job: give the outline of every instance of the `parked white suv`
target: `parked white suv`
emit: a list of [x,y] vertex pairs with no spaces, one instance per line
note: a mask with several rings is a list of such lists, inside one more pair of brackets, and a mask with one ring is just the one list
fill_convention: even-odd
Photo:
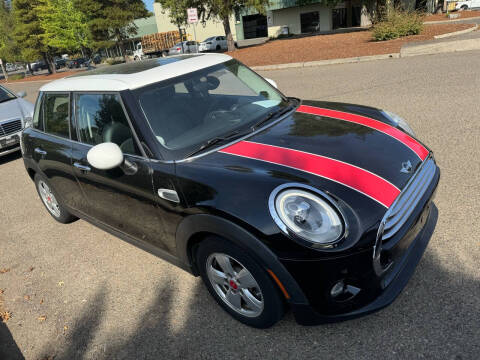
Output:
[[199,51],[202,52],[209,51],[213,51],[226,50],[227,48],[227,41],[225,36],[215,36],[208,38],[199,44]]

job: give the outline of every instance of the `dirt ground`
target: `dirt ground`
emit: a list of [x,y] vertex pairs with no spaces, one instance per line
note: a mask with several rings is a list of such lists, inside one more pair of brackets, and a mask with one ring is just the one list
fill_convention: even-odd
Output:
[[340,34],[322,35],[290,39],[275,40],[262,45],[241,49],[227,53],[249,66],[256,66],[322,60],[394,53],[398,53],[402,45],[408,42],[430,40],[436,35],[448,33],[466,29],[475,26],[472,24],[455,24],[442,24],[426,25],[423,31],[420,35],[415,35],[393,40],[377,42],[372,41],[372,34],[370,30]]
[[460,14],[459,18],[453,19],[448,19],[448,17],[444,14],[433,14],[425,17],[424,21],[426,22],[431,21],[441,21],[452,20],[465,19],[475,17],[480,17],[480,10],[475,10],[477,11],[458,11],[453,13],[456,14]]

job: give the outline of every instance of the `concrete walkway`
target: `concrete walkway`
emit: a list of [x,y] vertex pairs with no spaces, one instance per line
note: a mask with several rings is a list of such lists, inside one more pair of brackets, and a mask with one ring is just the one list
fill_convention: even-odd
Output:
[[480,49],[480,31],[474,31],[468,33],[446,38],[418,42],[410,42],[402,46],[400,53],[400,57],[404,57],[420,55],[444,53],[461,51],[476,50]]

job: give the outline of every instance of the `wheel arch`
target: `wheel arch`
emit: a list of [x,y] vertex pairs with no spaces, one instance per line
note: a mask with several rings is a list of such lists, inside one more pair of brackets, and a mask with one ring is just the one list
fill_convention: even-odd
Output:
[[[226,219],[214,215],[206,214],[198,214],[186,217],[178,226],[176,234],[177,255],[182,262],[189,265],[194,275],[198,275],[198,271],[193,256],[195,248],[204,239],[209,236],[218,236],[223,238],[248,252],[267,271],[280,288],[280,286],[277,281],[284,287],[289,297],[287,301],[291,303],[300,304],[308,304],[308,301],[297,283],[291,275],[281,263],[272,251],[252,234],[240,226]],[[273,272],[274,277],[270,272]]]
[[30,167],[27,167],[27,172],[32,181],[34,181],[34,176],[35,178],[36,171]]

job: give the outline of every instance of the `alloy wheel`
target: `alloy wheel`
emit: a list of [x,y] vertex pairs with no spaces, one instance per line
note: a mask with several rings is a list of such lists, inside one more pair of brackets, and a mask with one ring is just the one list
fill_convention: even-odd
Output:
[[262,313],[264,306],[264,299],[260,288],[257,282],[251,273],[237,260],[230,256],[223,253],[213,253],[207,258],[206,265],[206,270],[208,278],[213,288],[220,298],[231,308],[239,314],[249,317],[257,317]]
[[48,185],[42,180],[41,179],[38,183],[38,187],[41,198],[45,205],[52,215],[56,217],[60,217],[61,212],[60,211],[59,205],[56,199]]

